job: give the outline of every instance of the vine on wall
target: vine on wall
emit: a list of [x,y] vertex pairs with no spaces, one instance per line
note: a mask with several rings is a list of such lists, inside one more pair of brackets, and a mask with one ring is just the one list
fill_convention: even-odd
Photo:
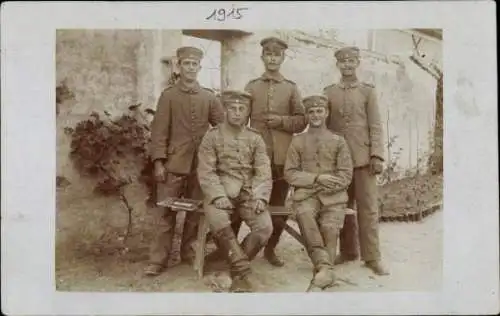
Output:
[[124,239],[129,235],[132,224],[132,215],[133,209],[125,193],[125,186],[135,182],[142,182],[149,187],[152,183],[150,173],[144,171],[149,166],[149,160],[147,148],[150,138],[148,115],[154,114],[153,110],[148,109],[141,111],[141,104],[130,106],[128,112],[114,119],[106,110],[103,114],[92,112],[89,118],[80,122],[73,128],[65,127],[65,132],[71,136],[71,145],[70,158],[78,172],[83,176],[95,179],[96,183],[94,190],[95,194],[118,197],[128,211],[128,222]]

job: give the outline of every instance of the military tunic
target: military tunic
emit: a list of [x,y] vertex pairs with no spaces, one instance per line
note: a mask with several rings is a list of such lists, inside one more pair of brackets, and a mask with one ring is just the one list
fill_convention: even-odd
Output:
[[[156,200],[160,201],[170,197],[178,197],[183,196],[187,198],[202,199],[202,194],[196,174],[197,156],[197,150],[202,138],[211,125],[216,125],[223,121],[224,117],[222,105],[211,90],[204,88],[197,83],[192,87],[185,86],[180,82],[165,89],[159,99],[156,113],[151,126],[151,160],[163,160],[166,170],[166,182],[157,184]],[[151,247],[150,254],[150,262],[156,264],[163,264],[167,261],[176,222],[176,213],[168,210],[160,209],[156,211],[157,235]],[[190,246],[195,239],[198,221],[198,214],[194,212],[187,212],[185,220],[181,256],[189,256]]]
[[[347,189],[352,178],[352,161],[347,144],[343,138],[326,129],[309,130],[302,134],[294,136],[288,151],[285,167],[285,178],[294,188],[292,199],[292,207],[296,215],[302,234],[305,239],[309,254],[317,270],[323,266],[333,267],[334,249],[328,249],[328,245],[335,249],[336,241],[338,237],[338,233],[343,224],[346,205],[348,200]],[[335,188],[326,188],[315,180],[319,175],[330,175],[335,177]]]
[[378,229],[378,198],[376,176],[371,174],[369,165],[372,156],[384,161],[384,143],[383,130],[374,86],[366,83],[358,82],[347,83],[342,82],[325,87],[324,92],[329,100],[330,115],[327,124],[329,129],[345,138],[350,150],[354,167],[353,180],[348,190],[349,198],[349,207],[357,206],[357,217],[347,216],[340,237],[340,246],[341,254],[348,258],[356,258],[358,254],[358,242],[361,249],[361,255],[364,261],[380,260]]
[[264,142],[259,133],[245,126],[240,133],[236,134],[225,124],[221,124],[208,132],[203,139],[199,149],[198,179],[205,197],[205,213],[212,231],[216,232],[231,225],[230,217],[227,211],[216,208],[213,203],[217,198],[226,197],[232,201],[237,213],[247,224],[251,230],[251,234],[259,235],[259,242],[265,243],[271,234],[272,226],[270,215],[268,211],[257,214],[254,208],[255,201],[259,199],[268,202],[270,197],[272,182],[269,157],[267,155]]
[[[245,90],[251,94],[253,98],[251,108],[250,125],[261,133],[265,142],[268,154],[270,158],[273,181],[273,186],[269,205],[272,207],[284,207],[289,189],[289,185],[284,179],[283,168],[286,158],[286,154],[293,135],[301,132],[306,128],[305,113],[298,88],[294,82],[285,78],[280,74],[273,75],[265,72],[262,76],[251,81],[246,85]],[[268,243],[266,250],[273,250],[277,245],[286,224],[287,216],[273,216],[273,223],[274,231]],[[281,125],[273,129],[267,125],[266,118],[270,113],[281,117]]]
[[[261,77],[251,81],[246,85],[245,90],[251,94],[253,98],[251,107],[250,126],[262,133],[272,164],[283,166],[286,159],[287,150],[292,138],[293,134],[302,132],[306,126],[305,117],[300,94],[295,83],[285,78],[281,75],[274,76],[264,73]],[[266,125],[266,117],[269,113],[281,116],[282,120],[282,125],[277,128],[271,128]]]

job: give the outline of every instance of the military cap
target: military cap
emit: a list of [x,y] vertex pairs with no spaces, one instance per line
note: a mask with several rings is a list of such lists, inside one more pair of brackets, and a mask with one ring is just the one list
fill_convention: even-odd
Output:
[[337,60],[342,59],[344,59],[354,57],[359,57],[360,48],[354,46],[350,46],[348,47],[344,47],[337,50],[334,55]]
[[312,95],[303,99],[303,104],[306,111],[311,108],[314,107],[321,107],[328,108],[328,99],[326,96],[322,95]]
[[282,50],[284,50],[288,48],[288,46],[286,42],[276,37],[267,37],[263,39],[262,39],[260,43],[263,48],[273,49],[274,48],[278,48]]
[[195,47],[185,46],[177,49],[177,57],[179,60],[189,58],[200,60],[203,58],[203,51]]
[[241,104],[250,105],[252,98],[252,97],[249,93],[242,91],[232,90],[229,90],[222,92],[221,96],[222,102],[225,105],[233,103],[237,103]]

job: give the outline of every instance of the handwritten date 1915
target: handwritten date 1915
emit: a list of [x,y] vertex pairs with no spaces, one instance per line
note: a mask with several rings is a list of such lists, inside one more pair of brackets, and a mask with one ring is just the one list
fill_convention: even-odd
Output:
[[214,9],[211,14],[207,17],[206,16],[206,20],[224,21],[228,19],[233,19],[238,20],[242,18],[243,18],[243,16],[242,12],[246,10],[248,10],[248,8],[232,8],[227,10],[223,8],[218,8],[220,9]]

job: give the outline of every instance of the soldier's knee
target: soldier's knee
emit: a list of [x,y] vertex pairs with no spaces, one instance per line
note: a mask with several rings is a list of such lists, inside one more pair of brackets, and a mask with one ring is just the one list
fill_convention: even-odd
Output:
[[258,235],[261,242],[262,242],[266,243],[271,236],[273,231],[273,225],[271,219],[269,218],[270,219],[266,219],[262,220],[259,226],[255,231],[257,235]]

